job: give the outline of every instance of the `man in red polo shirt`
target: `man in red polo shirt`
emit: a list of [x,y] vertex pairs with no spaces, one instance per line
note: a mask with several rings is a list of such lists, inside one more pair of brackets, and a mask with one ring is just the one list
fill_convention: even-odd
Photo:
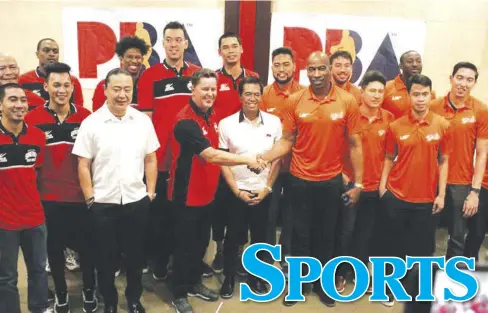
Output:
[[[16,60],[13,56],[7,55],[9,54],[0,53],[0,86],[9,83],[18,83],[20,71]],[[46,101],[38,95],[31,91],[27,89],[25,89],[28,105],[30,110],[38,106],[43,105]]]
[[[46,64],[57,62],[59,61],[59,47],[55,40],[50,38],[45,38],[38,41],[36,55],[39,61],[38,67],[34,70],[22,74],[19,78],[19,84],[25,89],[27,89],[42,97],[45,101],[49,101],[49,94],[44,89],[44,85],[46,72],[44,68]],[[82,88],[78,78],[72,75],[72,80],[74,87],[74,91],[70,102],[83,106],[83,99]]]
[[[115,47],[115,51],[120,61],[121,67],[131,73],[134,80],[134,88],[131,103],[131,105],[137,108],[138,99],[137,88],[138,80],[143,70],[143,66],[144,58],[149,48],[145,42],[145,41],[135,36],[126,36],[117,43]],[[105,80],[103,79],[98,84],[94,92],[92,100],[92,111],[94,112],[100,108],[106,102],[105,89]]]
[[44,211],[41,202],[36,181],[36,170],[43,165],[43,157],[46,141],[44,133],[36,127],[28,127],[24,122],[24,117],[28,110],[27,98],[21,86],[13,83],[8,83],[0,87],[0,102],[3,114],[0,123],[0,191],[0,248],[0,312],[21,313],[19,294],[17,286],[17,268],[19,252],[19,248],[22,248],[24,259],[28,274],[28,310],[33,313],[41,313],[52,312],[48,303],[48,287],[47,274],[45,270],[47,256],[46,245],[47,232],[45,225]]
[[[450,138],[449,122],[442,117],[429,110],[429,104],[431,97],[432,81],[426,76],[418,74],[411,77],[407,85],[412,106],[409,113],[391,123],[386,131],[386,154],[379,187],[379,191],[382,204],[378,213],[378,225],[382,225],[378,230],[376,241],[378,255],[393,256],[401,258],[408,256],[432,256],[435,246],[435,231],[436,227],[434,215],[440,212],[444,207],[448,170],[448,159],[452,149]],[[389,300],[382,303],[387,306],[394,306],[394,301],[390,296]]]
[[64,270],[65,265],[64,250],[68,246],[79,253],[83,284],[83,311],[90,313],[97,309],[97,301],[95,293],[95,287],[94,268],[90,248],[88,226],[88,213],[78,178],[77,157],[71,153],[81,123],[91,112],[83,107],[69,103],[73,89],[69,66],[63,63],[53,63],[46,65],[46,81],[45,86],[50,96],[50,100],[44,105],[30,112],[25,119],[27,124],[40,128],[45,134],[47,142],[44,163],[39,176],[41,198],[45,212],[47,229],[49,234],[47,242],[48,257],[56,294],[55,310],[59,313],[66,313],[70,311],[70,305]]
[[361,99],[361,90],[349,81],[352,75],[352,67],[353,61],[352,57],[350,53],[346,51],[339,50],[334,53],[330,56],[331,68],[332,79],[334,84],[352,94],[355,98],[359,105]]
[[212,70],[202,69],[194,74],[192,81],[192,96],[188,104],[177,115],[172,138],[172,163],[168,188],[168,195],[175,217],[176,248],[174,253],[173,288],[173,305],[177,312],[186,313],[194,313],[188,301],[187,296],[196,296],[207,301],[217,301],[218,293],[201,284],[202,265],[201,261],[205,254],[209,239],[213,201],[219,183],[220,169],[219,165],[233,166],[238,165],[245,165],[258,172],[264,169],[265,164],[257,162],[256,158],[251,156],[235,155],[218,149],[218,121],[215,113],[212,108],[217,94],[217,75]]
[[[200,68],[184,60],[184,54],[188,46],[188,42],[184,25],[178,22],[170,22],[163,29],[163,45],[166,56],[162,63],[152,66],[143,72],[138,82],[138,109],[152,116],[152,120],[161,146],[157,151],[158,167],[158,174],[156,192],[159,196],[151,204],[149,221],[154,225],[150,227],[151,236],[148,240],[148,252],[155,261],[153,265],[153,277],[157,280],[163,280],[167,278],[168,272],[167,268],[174,244],[173,224],[170,209],[167,203],[167,181],[171,164],[171,146],[170,141],[173,121],[178,112],[187,104],[191,94],[191,75]],[[207,275],[214,273],[208,267],[206,271]]]
[[[218,94],[214,104],[214,110],[220,120],[229,116],[237,112],[241,109],[241,105],[238,90],[238,86],[243,77],[250,76],[254,76],[260,78],[258,74],[246,69],[241,66],[241,57],[243,50],[240,38],[234,33],[230,32],[225,32],[219,39],[219,54],[222,58],[223,64],[222,68],[217,70],[218,80]],[[217,246],[217,251],[211,268],[217,273],[223,272],[223,243],[225,231],[227,223],[226,212],[228,208],[228,200],[233,196],[224,179],[221,177],[217,194],[217,199],[212,224],[212,236]],[[240,247],[240,254],[242,254],[243,246],[247,241],[247,232],[242,240],[242,244]],[[245,274],[245,271],[239,270],[238,273]]]

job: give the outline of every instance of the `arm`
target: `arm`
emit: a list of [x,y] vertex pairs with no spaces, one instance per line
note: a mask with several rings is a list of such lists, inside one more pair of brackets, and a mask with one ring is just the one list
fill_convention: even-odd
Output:
[[286,155],[291,151],[294,144],[296,140],[296,133],[290,133],[284,132],[282,138],[277,142],[273,146],[271,150],[261,155],[261,158],[268,162],[272,162]]
[[362,184],[363,178],[363,160],[362,143],[361,138],[359,134],[353,134],[348,137],[350,150],[350,157],[353,169],[355,179],[355,183]]
[[199,154],[205,161],[211,163],[225,166],[246,165],[252,166],[255,165],[256,161],[255,159],[248,156],[237,155],[210,147],[208,147]]
[[383,167],[379,186],[379,190],[380,196],[383,196],[386,190],[387,181],[388,181],[389,174],[393,166],[395,155],[387,154],[386,153]]
[[444,207],[444,202],[447,183],[448,171],[448,155],[440,155],[439,162],[439,171],[438,190],[438,194],[434,202],[433,207],[433,214],[436,214],[440,212]]
[[86,201],[87,201],[93,197],[93,189],[91,173],[91,168],[92,160],[87,158],[82,157],[78,157],[78,174],[81,188]]
[[[487,161],[488,145],[488,139],[477,138],[476,143],[476,152],[475,159],[474,174],[472,180],[472,188],[480,189],[483,179],[485,171]],[[463,212],[465,217],[473,216],[478,211],[479,201],[479,192],[471,191],[468,195],[464,203]]]
[[147,154],[144,159],[144,167],[146,180],[147,192],[152,201],[153,200],[156,186],[157,176],[158,170],[157,165],[157,161],[156,152],[152,152],[152,153]]

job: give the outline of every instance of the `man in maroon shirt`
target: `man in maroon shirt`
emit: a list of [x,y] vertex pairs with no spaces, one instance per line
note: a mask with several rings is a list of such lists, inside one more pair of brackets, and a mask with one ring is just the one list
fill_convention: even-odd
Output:
[[[19,84],[25,89],[27,89],[41,96],[45,101],[49,100],[49,94],[44,90],[45,74],[46,76],[45,65],[59,61],[59,47],[55,40],[50,38],[45,38],[38,41],[36,55],[39,61],[39,64],[37,68],[23,74],[19,78]],[[81,84],[76,76],[71,76],[74,87],[74,91],[72,97],[71,102],[83,106],[83,97]]]
[[44,214],[36,181],[36,169],[40,168],[43,163],[43,156],[46,143],[45,137],[42,131],[35,127],[28,127],[24,122],[24,117],[28,110],[26,94],[19,84],[10,83],[0,86],[0,103],[3,115],[0,121],[0,208],[0,282],[0,312],[21,313],[17,280],[18,275],[17,268],[19,251],[21,247],[28,274],[28,308],[30,312],[37,313],[53,312],[49,309],[48,298],[48,283],[45,268],[47,255],[46,248],[46,231]]
[[59,313],[66,313],[70,311],[70,306],[64,270],[64,247],[69,247],[79,252],[81,265],[83,284],[83,306],[84,312],[94,312],[98,306],[95,291],[94,267],[90,253],[88,218],[88,212],[78,180],[77,157],[71,153],[81,123],[91,112],[82,107],[69,102],[73,91],[73,87],[69,71],[71,67],[62,63],[53,63],[46,66],[46,79],[45,88],[50,96],[50,100],[43,106],[28,113],[25,119],[28,125],[36,126],[44,132],[47,141],[43,167],[39,177],[41,198],[45,212],[47,229],[49,234],[47,242],[48,257],[56,293],[55,311]]

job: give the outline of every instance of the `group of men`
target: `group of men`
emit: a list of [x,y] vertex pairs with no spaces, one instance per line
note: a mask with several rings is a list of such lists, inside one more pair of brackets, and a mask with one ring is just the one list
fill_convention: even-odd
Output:
[[[67,64],[59,63],[59,47],[53,39],[41,39],[36,50],[40,67],[19,77],[19,68],[14,57],[0,53],[0,193],[0,312],[20,312],[17,278],[18,251],[21,246],[28,273],[28,307],[31,312],[50,312],[45,264],[48,259],[54,284],[54,312],[70,312],[70,301],[64,273],[64,250],[68,247],[78,252],[83,276],[83,312],[94,312],[98,309],[97,287],[104,299],[104,312],[118,312],[118,300],[114,277],[122,261],[127,273],[126,297],[129,313],[146,312],[141,302],[143,270],[150,267],[155,281],[166,281],[171,272],[172,304],[177,313],[194,313],[187,296],[195,296],[210,302],[233,297],[237,275],[247,276],[247,282],[253,293],[268,293],[267,283],[246,273],[239,259],[245,245],[260,242],[276,244],[277,219],[282,216],[280,241],[284,255],[313,256],[324,264],[337,255],[353,255],[367,264],[369,256],[432,256],[435,246],[436,215],[445,208],[450,217],[448,257],[463,255],[477,257],[485,233],[488,210],[488,175],[485,170],[488,145],[488,108],[469,94],[479,78],[476,66],[465,61],[453,67],[449,94],[436,99],[429,78],[423,74],[420,54],[410,50],[400,57],[401,74],[390,82],[378,71],[365,72],[358,87],[350,83],[353,59],[347,51],[339,51],[328,57],[323,51],[310,53],[306,69],[310,85],[306,88],[293,79],[296,68],[293,52],[285,46],[273,51],[271,67],[275,83],[264,87],[259,75],[242,67],[239,59],[244,50],[237,34],[226,33],[219,38],[218,49],[224,65],[217,71],[203,69],[184,60],[184,52],[188,45],[183,24],[174,21],[165,26],[163,44],[167,56],[162,63],[143,68],[149,47],[138,37],[123,37],[114,48],[122,67],[111,70],[96,88],[93,98],[93,113],[83,107],[82,89]],[[225,278],[219,291],[210,290],[201,279],[223,271]],[[336,305],[318,283],[305,286],[305,293],[313,290],[327,307]],[[350,277],[348,266],[341,266],[336,273],[336,287],[341,293]],[[211,236],[217,248],[211,267],[203,261]],[[269,255],[257,255],[264,262],[274,262]],[[283,259],[280,264],[286,276],[287,264]],[[383,304],[393,306],[392,297]],[[297,303],[284,301],[287,307]]]

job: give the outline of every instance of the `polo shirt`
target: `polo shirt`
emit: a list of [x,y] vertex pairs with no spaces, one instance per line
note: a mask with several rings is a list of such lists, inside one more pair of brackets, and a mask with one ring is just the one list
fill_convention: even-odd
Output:
[[156,151],[160,146],[152,123],[147,115],[129,106],[124,116],[119,119],[112,114],[106,104],[103,107],[89,116],[81,123],[72,153],[78,156],[92,160],[92,182],[95,202],[99,203],[122,204],[132,203],[140,200],[147,195],[147,189],[143,180],[145,167],[144,160],[146,155]]
[[290,173],[299,178],[310,181],[326,181],[340,174],[343,167],[343,152],[348,141],[347,136],[360,133],[359,114],[357,102],[351,94],[332,84],[328,95],[322,100],[315,96],[311,87],[301,90],[289,97],[284,116],[283,129],[284,133],[296,134],[296,139],[292,151]]
[[201,152],[210,147],[218,149],[218,126],[215,113],[211,108],[208,112],[201,111],[191,99],[190,103],[181,110],[177,115],[173,130],[172,143],[172,162],[168,184],[168,199],[174,203],[178,208],[191,207],[198,207],[210,204],[214,199],[215,194],[218,185],[220,173],[220,166],[215,164],[208,163],[199,156]]
[[29,110],[35,109],[35,108],[43,105],[47,102],[43,98],[31,91],[27,89],[24,90],[27,98],[27,101]]
[[25,229],[35,227],[45,223],[44,212],[37,187],[36,176],[36,168],[42,167],[46,140],[43,132],[37,128],[33,127],[29,127],[24,123],[23,129],[17,137],[4,128],[0,120],[0,229],[13,230]]
[[[373,191],[378,190],[382,172],[385,157],[386,133],[389,124],[394,121],[394,116],[389,112],[380,108],[377,115],[374,118],[370,119],[361,113],[359,122],[361,129],[361,134],[363,157],[363,191]],[[344,161],[343,173],[347,175],[352,180],[354,180],[354,173],[350,156],[349,149],[347,146]]]
[[[397,75],[395,79],[388,81],[385,87],[384,99],[383,103],[382,108],[392,113],[395,117],[397,119],[410,112],[411,106],[410,98],[405,84],[402,79],[401,75]],[[432,90],[431,94],[431,98],[435,100],[435,91]]]
[[350,93],[356,100],[359,105],[361,102],[361,89],[356,86],[349,81],[348,81],[342,86],[337,85],[337,87],[338,87]]
[[387,189],[391,191],[393,195],[402,200],[407,202],[418,203],[428,203],[433,202],[436,197],[439,171],[438,168],[438,159],[439,153],[443,155],[449,155],[452,150],[452,145],[450,142],[449,122],[441,116],[430,111],[425,118],[421,121],[416,120],[410,113],[396,120],[389,125],[386,136],[386,154],[394,155],[397,150],[397,158],[388,176]]
[[219,120],[227,117],[239,111],[242,107],[238,90],[238,86],[242,79],[248,76],[251,76],[259,78],[258,74],[249,70],[243,68],[240,76],[235,79],[233,77],[231,74],[227,73],[224,67],[216,71],[218,79],[217,84],[217,96],[213,105],[213,109],[217,115]]
[[[23,74],[19,77],[19,83],[24,89],[28,89],[41,97],[46,101],[50,99],[48,92],[44,90],[45,75],[39,71],[39,67],[34,70],[30,71]],[[70,101],[83,107],[83,99],[82,88],[78,78],[73,75],[71,75],[72,84],[74,85],[74,90]]]
[[[104,105],[106,101],[105,90],[105,79],[102,79],[97,85],[94,91],[94,93],[92,99],[92,111],[94,112],[96,111]],[[133,93],[131,102],[131,106],[136,108],[139,106],[137,105],[138,99],[138,92],[137,85],[139,78],[138,76],[134,82],[133,89]]]
[[[219,148],[230,152],[237,155],[244,155],[252,157],[258,154],[262,154],[272,149],[273,145],[281,138],[282,132],[281,122],[279,118],[271,114],[260,111],[256,121],[251,122],[244,114],[242,110],[220,121],[219,126]],[[230,168],[238,188],[251,191],[258,191],[266,188],[269,174],[271,168],[268,167],[260,173],[256,174],[249,170],[246,165],[230,166]]]
[[50,201],[76,203],[84,202],[84,196],[81,189],[78,176],[78,158],[71,153],[81,124],[84,119],[90,115],[90,111],[83,107],[72,104],[69,105],[69,114],[61,124],[56,113],[49,108],[49,101],[46,104],[31,111],[26,115],[25,120],[28,125],[35,126],[44,132],[46,140],[46,146],[43,166],[40,171],[40,184],[39,188],[42,201]]
[[431,101],[430,110],[442,116],[449,121],[452,129],[452,145],[456,147],[452,152],[449,158],[449,163],[448,184],[470,185],[474,174],[474,158],[476,143],[476,139],[488,139],[488,110],[486,105],[474,97],[467,98],[465,102],[465,106],[454,111],[453,107],[449,103],[449,94],[444,97],[440,97]]
[[158,162],[158,170],[168,172],[171,165],[171,145],[170,141],[174,120],[179,111],[187,104],[191,96],[191,77],[200,67],[185,61],[180,71],[172,67],[164,59],[163,63],[152,66],[143,72],[138,83],[138,110],[143,111],[152,112],[152,119],[161,147],[157,152]]

